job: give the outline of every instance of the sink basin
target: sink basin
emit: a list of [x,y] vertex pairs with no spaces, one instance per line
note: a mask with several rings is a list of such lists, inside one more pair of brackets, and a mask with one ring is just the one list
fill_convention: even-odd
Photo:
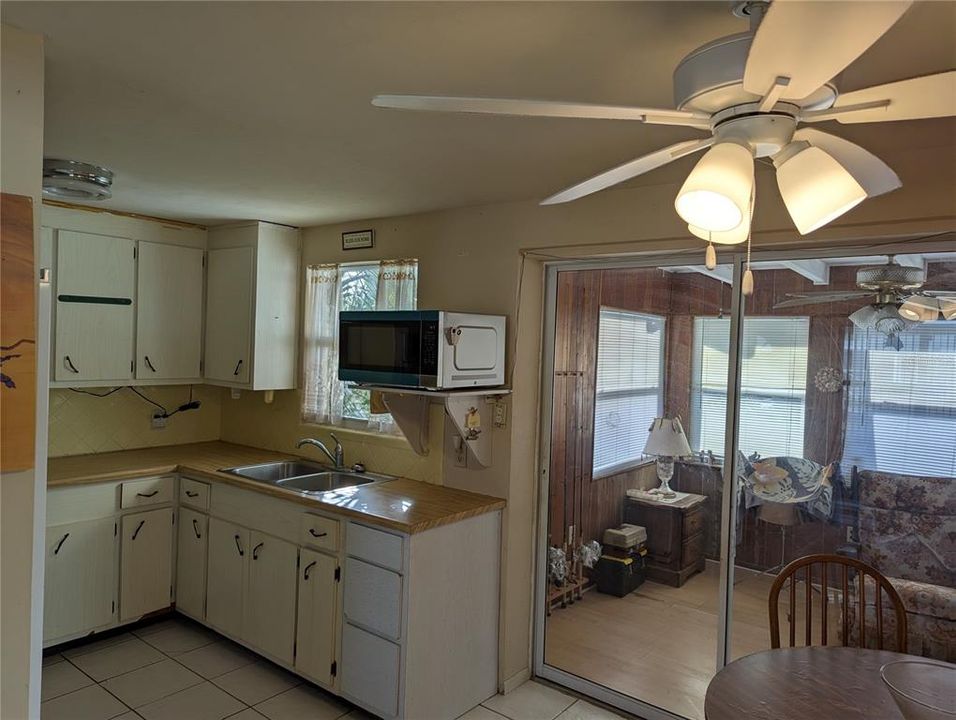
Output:
[[390,476],[346,470],[335,470],[321,464],[304,460],[273,462],[222,469],[221,471],[263,483],[302,493],[320,493],[350,487],[383,482],[394,479]]

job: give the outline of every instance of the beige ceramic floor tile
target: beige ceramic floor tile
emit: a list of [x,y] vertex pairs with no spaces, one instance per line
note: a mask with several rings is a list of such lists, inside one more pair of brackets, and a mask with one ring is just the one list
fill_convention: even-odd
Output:
[[336,720],[347,714],[351,710],[350,706],[337,698],[310,685],[301,685],[256,705],[255,709],[271,720]]
[[134,711],[131,710],[113,719],[114,720],[142,720],[142,717]]
[[[355,708],[346,715],[339,719],[342,720],[380,720],[376,717],[359,708]],[[495,720],[502,720],[502,716],[496,716]]]
[[45,701],[74,691],[93,684],[93,680],[69,662],[63,661],[42,668],[41,691],[41,701]]
[[72,662],[84,672],[98,682],[163,660],[165,656],[154,648],[130,635],[128,641],[108,646],[96,651],[71,658]]
[[171,621],[168,625],[150,633],[138,635],[142,640],[171,657],[208,645],[216,641],[218,636],[211,632],[197,625],[186,624],[181,622]]
[[[458,718],[458,720],[506,720],[504,716],[497,713],[481,705],[479,705]],[[350,718],[352,716],[346,716]]]
[[244,708],[243,704],[209,682],[204,682],[136,709],[146,720],[220,720],[236,713]]
[[266,720],[265,716],[262,715],[252,708],[247,708],[234,715],[229,716],[226,720]]
[[200,675],[208,679],[214,678],[239,668],[251,664],[257,660],[257,656],[229,641],[220,641],[176,656],[176,660]]
[[559,715],[557,720],[622,720],[622,716],[605,709],[582,700],[578,700],[570,707]]
[[92,640],[83,644],[62,651],[62,655],[69,659],[80,655],[87,654],[115,645],[131,640],[134,636],[130,633],[122,633]]
[[219,676],[213,680],[215,684],[248,705],[255,705],[296,686],[302,683],[301,679],[267,662],[257,662]]
[[45,702],[41,704],[41,720],[107,720],[122,714],[128,710],[121,702],[97,685],[92,685]]
[[165,660],[112,678],[103,682],[102,686],[130,707],[134,709],[203,682],[203,678],[171,659]]
[[59,653],[53,653],[48,655],[44,655],[42,661],[42,666],[46,667],[63,661],[64,659],[63,655]]
[[529,681],[506,695],[497,695],[481,703],[486,707],[513,720],[553,720],[576,700],[556,690],[539,683]]

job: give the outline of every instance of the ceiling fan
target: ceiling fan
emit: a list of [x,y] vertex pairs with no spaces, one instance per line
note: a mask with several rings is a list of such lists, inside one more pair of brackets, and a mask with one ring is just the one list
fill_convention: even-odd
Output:
[[628,120],[651,124],[683,126],[709,133],[708,137],[680,142],[619,165],[542,200],[543,205],[568,202],[612,186],[699,151],[707,150],[676,195],[675,208],[692,233],[713,243],[734,244],[748,240],[755,194],[754,157],[772,159],[781,195],[798,231],[804,235],[832,221],[865,199],[892,191],[902,184],[893,170],[869,151],[842,138],[811,128],[797,128],[798,124],[834,120],[843,123],[885,122],[956,115],[956,70],[870,87],[841,95],[831,80],[888,31],[912,4],[911,0],[832,2],[745,0],[734,5],[734,14],[750,17],[751,32],[723,37],[694,50],[680,62],[674,73],[676,109],[667,109],[519,99],[400,95],[378,95],[371,100],[374,106],[399,109],[545,117]]
[[[856,274],[856,285],[860,290],[787,293],[787,299],[775,304],[774,309],[785,308],[813,304],[838,302],[873,297],[872,302],[850,314],[849,319],[861,329],[873,329],[892,338],[900,332],[921,322],[936,320],[941,316],[948,320],[956,320],[956,290],[932,290],[922,289],[927,279],[923,268],[898,264],[891,255],[887,264],[860,267]],[[949,273],[936,277],[933,281],[939,281],[954,275]]]

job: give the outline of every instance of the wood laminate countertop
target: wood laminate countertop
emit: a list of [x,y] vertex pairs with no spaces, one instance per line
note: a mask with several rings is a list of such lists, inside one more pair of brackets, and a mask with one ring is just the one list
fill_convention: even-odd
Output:
[[175,472],[217,481],[411,534],[504,508],[505,501],[498,498],[403,478],[385,482],[308,495],[221,472],[222,468],[291,459],[297,456],[218,441],[54,458],[49,459],[47,485],[49,489]]

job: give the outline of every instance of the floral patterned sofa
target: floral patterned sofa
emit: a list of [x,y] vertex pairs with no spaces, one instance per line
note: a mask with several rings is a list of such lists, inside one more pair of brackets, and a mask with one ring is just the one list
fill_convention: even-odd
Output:
[[[899,593],[907,610],[908,652],[956,663],[956,479],[912,476],[855,469],[854,479],[859,495],[859,525],[860,559],[873,566],[889,579]],[[870,606],[867,623],[868,637],[876,623],[869,621]],[[890,633],[894,623],[884,629]]]

